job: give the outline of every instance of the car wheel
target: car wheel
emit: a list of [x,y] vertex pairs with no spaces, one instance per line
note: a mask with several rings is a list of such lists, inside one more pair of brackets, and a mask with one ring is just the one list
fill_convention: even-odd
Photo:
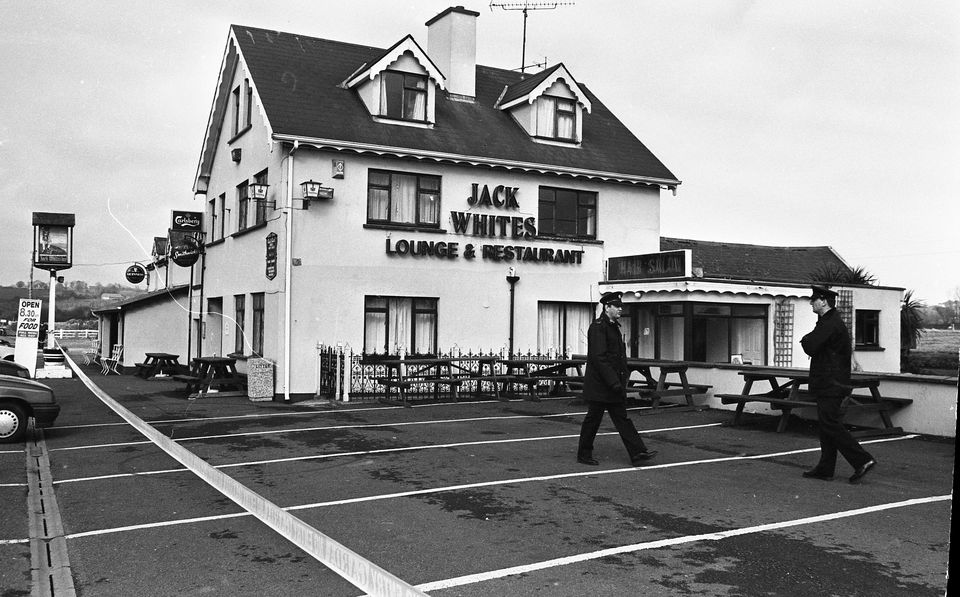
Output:
[[23,407],[14,403],[0,403],[0,443],[11,443],[21,441],[25,435],[27,430],[27,414]]

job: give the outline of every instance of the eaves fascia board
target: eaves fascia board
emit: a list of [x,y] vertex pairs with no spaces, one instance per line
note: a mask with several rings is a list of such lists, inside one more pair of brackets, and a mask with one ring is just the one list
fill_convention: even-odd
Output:
[[503,159],[406,148],[340,140],[305,137],[283,134],[277,134],[272,137],[275,141],[314,146],[319,149],[328,149],[352,151],[397,157],[409,157],[461,164],[485,166],[588,178],[624,183],[655,185],[662,188],[674,189],[683,182],[675,179],[668,179],[545,164],[526,162],[519,162]]

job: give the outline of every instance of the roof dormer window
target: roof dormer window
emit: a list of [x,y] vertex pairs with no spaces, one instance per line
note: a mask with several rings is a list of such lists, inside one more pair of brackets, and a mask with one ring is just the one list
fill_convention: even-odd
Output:
[[497,105],[499,109],[508,112],[535,142],[568,146],[579,146],[583,138],[584,115],[591,112],[591,103],[586,93],[561,63],[542,72],[505,87]]
[[541,96],[537,101],[537,136],[568,141],[576,141],[576,103],[572,100],[547,96]]
[[427,104],[427,77],[409,73],[390,71],[384,71],[382,74],[380,115],[389,118],[418,121],[422,122],[427,120],[426,108]]
[[444,89],[444,76],[412,37],[408,35],[380,56],[377,60],[363,65],[341,84],[345,88],[354,89],[375,121],[388,124],[430,128],[435,121],[437,88]]

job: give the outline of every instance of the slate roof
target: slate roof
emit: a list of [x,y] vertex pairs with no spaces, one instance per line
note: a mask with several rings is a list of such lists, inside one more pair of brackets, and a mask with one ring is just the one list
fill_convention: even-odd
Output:
[[688,249],[692,250],[692,264],[694,268],[702,268],[704,279],[720,279],[809,284],[813,273],[825,267],[838,268],[849,271],[849,267],[830,246],[800,247],[785,247],[706,241],[661,237],[660,244],[661,251]]
[[[440,154],[440,159],[463,157],[465,162],[508,164],[516,163],[544,165],[565,173],[612,173],[634,182],[639,179],[675,188],[681,181],[583,85],[578,83],[593,105],[593,113],[584,115],[583,138],[580,148],[556,146],[534,142],[509,114],[494,107],[505,88],[524,82],[521,73],[478,65],[476,71],[476,102],[449,100],[444,92],[437,95],[435,126],[431,129],[384,124],[374,121],[355,91],[340,86],[346,79],[384,54],[384,49],[238,25],[231,26],[253,81],[275,139],[327,140],[404,149],[411,154]],[[199,174],[205,174],[203,162]]]
[[557,64],[538,73],[526,77],[519,82],[511,85],[504,95],[500,102],[501,105],[506,104],[514,100],[527,95],[554,72],[562,66]]

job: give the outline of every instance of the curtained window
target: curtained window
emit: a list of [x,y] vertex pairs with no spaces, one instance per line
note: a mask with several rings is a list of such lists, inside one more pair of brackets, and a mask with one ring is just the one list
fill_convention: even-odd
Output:
[[422,121],[426,121],[427,80],[425,76],[393,71],[384,71],[381,75],[381,108],[380,115],[395,119]]
[[440,218],[440,177],[436,176],[383,171],[370,169],[368,173],[368,197],[367,216],[368,222],[417,225],[439,228]]
[[245,308],[245,295],[235,295],[235,313],[234,317],[235,321],[235,343],[234,352],[237,354],[244,354],[245,342],[244,330]]
[[430,298],[367,296],[365,300],[364,313],[364,345],[363,352],[367,354],[396,353],[402,350],[410,354],[436,354],[437,322],[437,298]]
[[561,354],[586,354],[587,348],[587,331],[594,318],[594,312],[592,303],[570,303],[541,301],[538,305],[538,352],[545,353],[552,349]]
[[[255,224],[263,224],[266,220],[266,212],[267,206],[265,201],[256,201],[256,207]],[[268,185],[268,171],[266,169],[254,176],[255,183]]]
[[574,141],[576,134],[576,104],[571,100],[547,96],[543,96],[537,99],[537,136],[542,137],[568,141]]
[[252,324],[252,353],[263,357],[264,328],[265,324],[264,318],[265,300],[265,293],[255,293],[251,295],[252,297],[252,313],[253,317]]

